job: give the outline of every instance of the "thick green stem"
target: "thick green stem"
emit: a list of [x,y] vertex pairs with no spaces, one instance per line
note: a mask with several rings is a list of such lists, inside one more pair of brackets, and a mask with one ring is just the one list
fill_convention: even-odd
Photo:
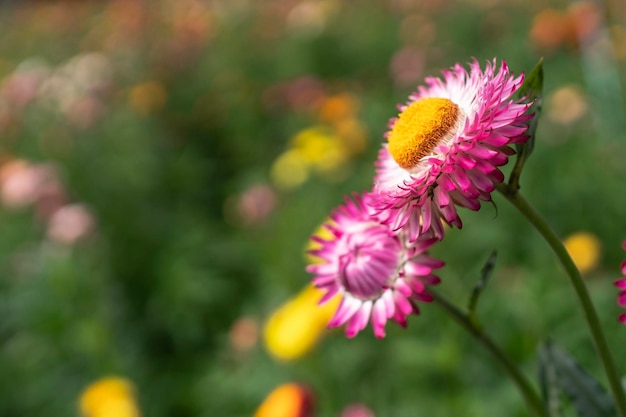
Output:
[[546,417],[547,415],[541,400],[535,390],[527,379],[505,353],[496,345],[494,341],[463,312],[450,302],[441,296],[431,291],[435,302],[459,324],[473,336],[497,361],[517,386],[527,405],[535,417]]
[[610,351],[596,312],[580,273],[560,239],[542,217],[520,194],[517,190],[513,190],[501,184],[498,189],[530,222],[542,236],[552,249],[565,270],[576,293],[590,332],[595,348],[604,368],[615,402],[619,417],[626,417],[626,398]]

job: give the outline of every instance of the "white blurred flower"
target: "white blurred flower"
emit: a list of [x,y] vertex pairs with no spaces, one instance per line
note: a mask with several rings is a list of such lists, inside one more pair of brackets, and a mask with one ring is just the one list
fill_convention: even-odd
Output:
[[[40,92],[40,97],[45,104],[54,110],[59,110],[69,116],[75,112],[76,104],[82,102],[88,97],[97,97],[110,85],[112,78],[112,70],[109,60],[105,55],[98,53],[88,53],[75,56],[66,63],[60,66],[43,82]],[[80,127],[82,123],[77,123]]]
[[294,34],[312,38],[318,35],[326,28],[327,22],[337,5],[332,1],[319,1],[305,0],[296,4],[287,15],[287,29]]

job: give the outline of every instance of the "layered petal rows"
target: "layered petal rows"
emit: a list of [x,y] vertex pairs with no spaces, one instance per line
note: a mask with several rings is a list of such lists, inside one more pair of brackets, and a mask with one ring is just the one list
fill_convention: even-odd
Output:
[[[487,62],[484,71],[475,59],[467,69],[458,64],[443,73],[443,78],[429,77],[399,110],[399,116],[390,121],[387,141],[379,151],[372,191],[346,199],[345,203],[336,209],[323,226],[330,238],[314,235],[312,239],[318,247],[309,253],[322,261],[308,266],[307,271],[313,274],[313,284],[324,292],[320,305],[339,296],[340,302],[328,325],[333,328],[344,325],[347,337],[353,337],[370,323],[376,337],[384,337],[386,324],[390,319],[405,327],[408,315],[420,313],[417,302],[433,299],[426,289],[440,281],[433,271],[443,266],[443,262],[429,256],[426,250],[444,237],[444,225],[463,227],[456,207],[478,210],[482,201],[489,201],[497,183],[505,181],[500,169],[514,152],[511,146],[525,141],[529,121],[534,116],[528,111],[532,104],[525,97],[514,98],[523,83],[523,76],[513,76],[505,63]],[[626,301],[626,277],[620,284],[624,290],[622,297]]]
[[[388,150],[387,143],[382,146],[376,164],[373,205],[377,219],[395,231],[405,228],[411,241],[430,230],[439,238],[443,238],[443,223],[460,228],[463,224],[456,208],[460,206],[474,211],[480,209],[480,201],[490,201],[495,184],[504,181],[504,176],[498,167],[506,164],[510,155],[515,152],[509,146],[526,140],[527,123],[533,116],[526,113],[531,104],[512,98],[523,82],[523,77],[511,74],[506,64],[502,63],[497,73],[495,61],[487,63],[484,72],[476,61],[470,63],[468,71],[458,64],[449,70],[443,72],[443,78],[426,78],[426,84],[410,96],[407,104],[400,106],[401,113],[412,104],[428,98],[444,98],[457,105],[462,115],[454,130],[447,133],[437,145],[414,166],[408,169],[400,167]],[[391,134],[399,118],[390,120]]]
[[322,259],[323,263],[310,265],[307,270],[314,275],[313,284],[326,292],[319,304],[323,304],[339,293],[341,301],[328,327],[346,325],[345,332],[348,337],[353,337],[371,321],[375,335],[380,338],[385,336],[385,326],[388,320],[393,320],[405,327],[407,315],[419,313],[417,301],[430,301],[431,297],[426,290],[427,286],[437,284],[440,279],[433,274],[433,270],[441,267],[444,263],[427,255],[426,251],[437,239],[425,235],[410,246],[404,234],[392,234],[387,226],[380,224],[371,217],[370,209],[364,202],[365,198],[357,195],[335,210],[323,226],[333,234],[330,240],[313,237],[320,245],[320,249],[312,250],[311,254]]

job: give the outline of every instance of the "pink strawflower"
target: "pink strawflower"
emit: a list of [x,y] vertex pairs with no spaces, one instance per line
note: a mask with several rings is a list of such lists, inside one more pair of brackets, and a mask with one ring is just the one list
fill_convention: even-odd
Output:
[[372,203],[379,221],[389,225],[392,230],[406,229],[412,242],[420,235],[429,231],[439,238],[443,238],[443,222],[461,229],[462,223],[455,206],[462,206],[474,211],[480,209],[480,200],[489,201],[496,184],[504,181],[504,175],[498,168],[506,163],[514,151],[509,145],[526,141],[527,122],[534,116],[526,113],[531,104],[512,97],[523,83],[523,74],[517,77],[510,73],[506,63],[502,62],[498,72],[495,59],[487,63],[484,72],[476,60],[469,64],[469,72],[459,64],[443,72],[443,78],[426,77],[426,86],[422,86],[410,96],[407,104],[399,106],[400,115],[390,121],[390,131],[386,134],[387,142],[379,152],[374,188],[375,198]]
[[[615,285],[620,291],[617,298],[617,302],[620,307],[626,308],[626,260],[621,265],[621,270],[623,277],[615,281]],[[623,313],[618,316],[618,319],[622,324],[626,324],[626,313]],[[626,248],[626,241],[624,241],[622,245],[625,250]]]
[[322,247],[309,252],[324,262],[307,266],[307,271],[315,275],[313,284],[326,292],[320,301],[322,305],[338,294],[342,299],[328,326],[337,327],[346,324],[345,332],[348,337],[353,337],[371,321],[374,333],[379,338],[385,337],[385,323],[391,319],[405,327],[407,315],[420,313],[416,301],[430,302],[432,297],[426,290],[426,285],[436,285],[440,279],[432,273],[434,269],[442,267],[443,262],[430,257],[424,252],[439,239],[426,234],[410,245],[404,233],[394,234],[384,225],[372,219],[370,207],[364,202],[370,195],[362,197],[357,195],[335,210],[324,226],[332,235],[329,241],[315,235],[311,238]]

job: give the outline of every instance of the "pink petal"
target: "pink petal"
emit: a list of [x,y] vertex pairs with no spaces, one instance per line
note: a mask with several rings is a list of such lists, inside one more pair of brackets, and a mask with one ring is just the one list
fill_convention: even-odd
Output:
[[377,338],[385,338],[385,327],[387,320],[385,305],[383,301],[379,299],[375,302],[373,307],[371,320],[374,333]]
[[343,298],[339,307],[336,311],[334,315],[328,324],[328,327],[336,327],[341,325],[352,318],[356,312],[360,309],[362,302],[355,299],[351,299]]
[[626,292],[620,292],[618,296],[617,301],[618,305],[622,307],[626,307]]

